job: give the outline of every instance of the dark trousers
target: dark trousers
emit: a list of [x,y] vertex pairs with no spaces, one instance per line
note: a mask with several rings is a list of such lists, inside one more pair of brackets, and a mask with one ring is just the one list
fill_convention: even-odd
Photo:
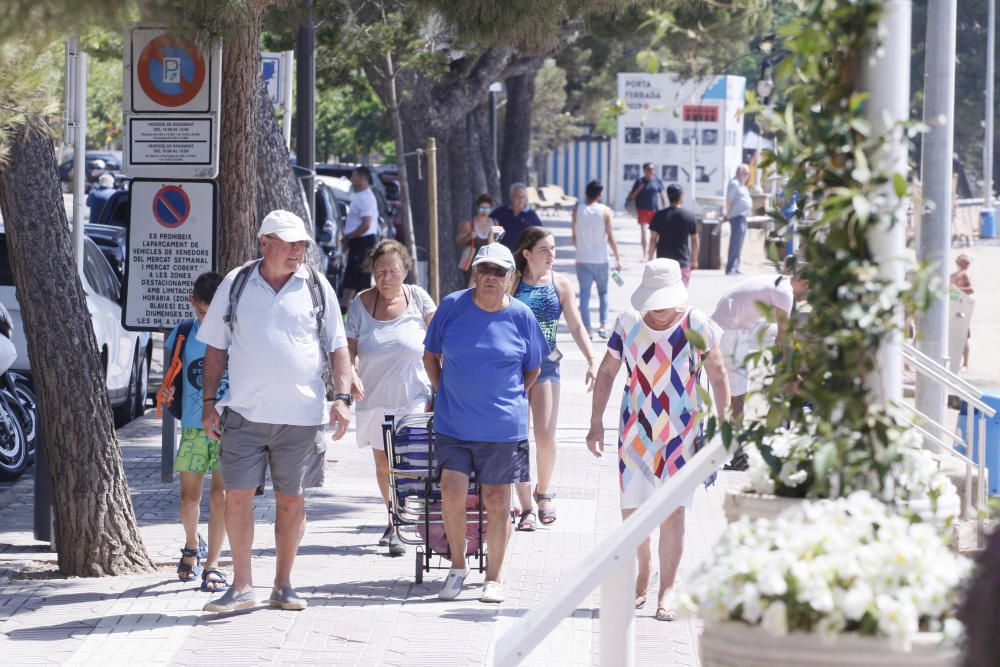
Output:
[[747,227],[747,218],[741,215],[730,218],[731,232],[726,270],[726,274],[731,273],[739,270],[741,254]]

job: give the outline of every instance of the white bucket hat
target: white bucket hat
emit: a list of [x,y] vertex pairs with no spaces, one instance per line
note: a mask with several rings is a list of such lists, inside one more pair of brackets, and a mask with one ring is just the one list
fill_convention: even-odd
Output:
[[677,260],[665,258],[659,258],[647,263],[644,267],[641,284],[633,293],[631,297],[631,303],[634,309],[641,312],[679,307],[687,303],[688,299],[688,292],[683,283],[681,269]]
[[312,236],[307,232],[305,224],[301,218],[292,212],[278,209],[269,213],[262,222],[259,232],[258,237],[272,234],[288,243],[294,243],[302,241],[313,242]]

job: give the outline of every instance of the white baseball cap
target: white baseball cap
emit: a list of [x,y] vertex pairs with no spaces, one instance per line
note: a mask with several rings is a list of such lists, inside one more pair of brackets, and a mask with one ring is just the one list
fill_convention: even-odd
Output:
[[258,237],[272,234],[289,244],[302,241],[314,242],[313,236],[308,232],[302,219],[294,213],[281,209],[270,212],[264,219],[258,233]]
[[676,260],[665,258],[659,258],[647,263],[644,267],[641,284],[634,292],[631,297],[631,305],[638,311],[646,311],[680,307],[688,302],[688,292],[682,281],[682,273],[679,264]]
[[479,249],[472,263],[473,267],[483,263],[491,263],[510,271],[515,268],[515,264],[513,256],[511,252],[505,245],[498,243],[491,243],[483,246]]

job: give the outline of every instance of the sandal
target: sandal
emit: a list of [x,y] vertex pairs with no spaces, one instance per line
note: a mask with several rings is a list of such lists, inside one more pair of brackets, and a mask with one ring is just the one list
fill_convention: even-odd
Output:
[[659,621],[666,621],[668,622],[677,620],[677,613],[673,610],[669,610],[664,607],[658,607],[655,614],[655,619]]
[[[552,493],[540,494],[536,491],[534,495],[535,502],[539,504],[538,511],[539,518],[542,524],[547,526],[555,522],[557,518],[557,513],[552,503],[556,496],[554,492]],[[549,501],[550,505],[549,509],[543,509],[540,504],[543,501]]]
[[526,532],[530,532],[535,531],[537,527],[535,517],[535,512],[532,510],[527,510],[520,515],[520,519],[515,530]]
[[[198,548],[193,549],[183,548],[181,550],[182,556],[177,565],[177,573],[178,579],[182,582],[190,582],[202,575],[201,557]],[[193,565],[185,562],[185,559],[195,558],[195,562]]]
[[202,582],[200,590],[204,592],[216,592],[228,589],[228,581],[226,576],[220,569],[213,567],[204,568],[202,575]]

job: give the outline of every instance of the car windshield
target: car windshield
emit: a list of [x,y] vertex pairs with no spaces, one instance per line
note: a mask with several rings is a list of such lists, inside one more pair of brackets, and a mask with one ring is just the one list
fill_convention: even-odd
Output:
[[12,272],[11,265],[8,254],[6,239],[6,235],[0,235],[0,286],[14,286],[14,282]]

